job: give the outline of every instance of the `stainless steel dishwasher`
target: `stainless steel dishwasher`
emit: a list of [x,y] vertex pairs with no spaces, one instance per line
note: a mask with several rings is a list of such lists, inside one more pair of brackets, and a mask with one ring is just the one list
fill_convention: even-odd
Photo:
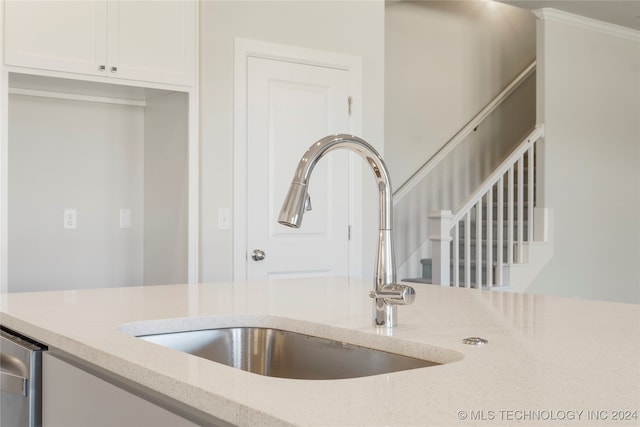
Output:
[[42,353],[47,347],[5,328],[0,326],[0,386],[1,391],[0,412],[0,426],[15,427],[40,427],[42,423],[42,389],[41,385],[42,375]]

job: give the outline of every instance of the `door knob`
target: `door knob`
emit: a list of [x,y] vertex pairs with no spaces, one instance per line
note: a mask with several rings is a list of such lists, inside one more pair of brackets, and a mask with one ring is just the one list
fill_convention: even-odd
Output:
[[260,249],[254,249],[251,255],[251,258],[255,261],[260,261],[264,260],[266,255],[264,251]]

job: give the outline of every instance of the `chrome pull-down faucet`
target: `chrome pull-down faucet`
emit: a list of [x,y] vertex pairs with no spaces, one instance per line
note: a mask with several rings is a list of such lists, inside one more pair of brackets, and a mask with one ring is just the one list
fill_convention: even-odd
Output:
[[305,211],[311,207],[307,191],[310,177],[314,167],[325,154],[336,149],[345,149],[358,153],[370,166],[378,183],[379,206],[379,230],[378,245],[375,266],[374,288],[370,293],[370,297],[374,299],[373,322],[375,326],[391,328],[397,324],[397,305],[411,304],[415,298],[415,291],[412,287],[396,283],[395,263],[392,230],[392,193],[390,180],[387,169],[379,153],[367,142],[355,136],[340,134],[328,136],[319,140],[310,147],[300,160],[296,169],[293,179],[279,215],[278,222],[289,227],[299,228]]

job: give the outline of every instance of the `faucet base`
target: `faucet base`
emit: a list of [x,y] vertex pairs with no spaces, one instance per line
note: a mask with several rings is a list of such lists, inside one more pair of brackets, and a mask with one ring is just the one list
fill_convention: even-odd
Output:
[[374,311],[373,318],[374,322],[374,326],[381,328],[392,328],[396,326],[397,322],[397,306],[393,304],[389,304],[385,302],[382,298],[375,298],[373,306]]
[[396,283],[383,287],[379,290],[370,292],[369,296],[374,299],[374,305],[373,322],[375,326],[380,327],[393,328],[397,323],[397,306],[411,304],[415,299],[415,290],[409,286]]

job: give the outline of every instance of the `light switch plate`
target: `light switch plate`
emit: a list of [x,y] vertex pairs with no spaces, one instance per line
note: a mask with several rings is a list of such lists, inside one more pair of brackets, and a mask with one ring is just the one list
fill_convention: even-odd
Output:
[[119,220],[120,228],[123,229],[127,229],[131,228],[131,209],[127,208],[122,208],[121,210],[120,208]]

